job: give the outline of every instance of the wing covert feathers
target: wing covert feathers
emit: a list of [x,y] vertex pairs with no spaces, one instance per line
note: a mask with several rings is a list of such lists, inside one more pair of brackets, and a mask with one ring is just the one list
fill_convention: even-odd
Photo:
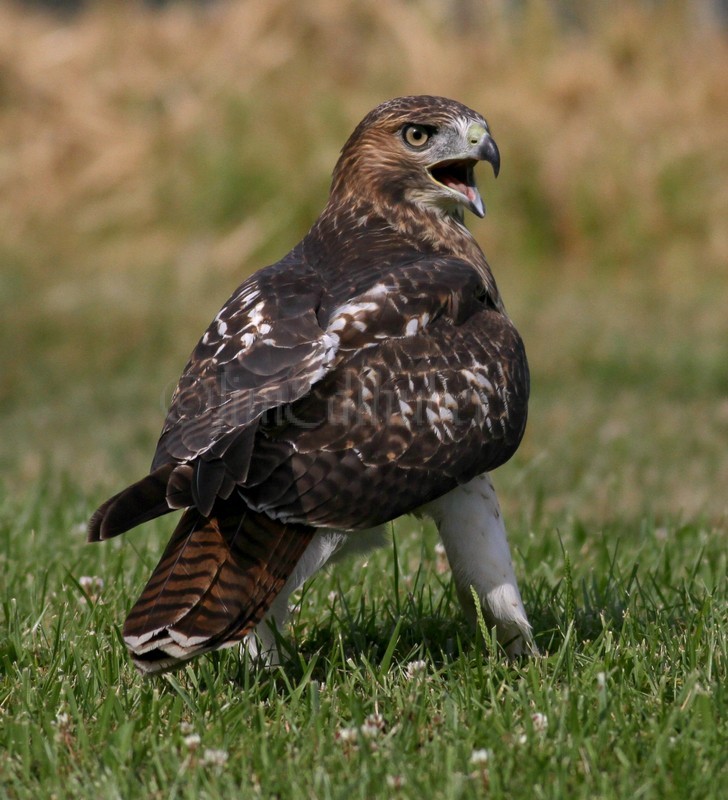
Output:
[[189,509],[182,517],[157,567],[126,620],[123,631],[124,640],[138,669],[145,674],[168,669],[203,652],[231,645],[242,640],[263,617],[294,568],[313,535],[315,529],[302,525],[280,523],[264,515],[245,510],[238,500],[218,501],[209,517],[202,517],[196,509]]

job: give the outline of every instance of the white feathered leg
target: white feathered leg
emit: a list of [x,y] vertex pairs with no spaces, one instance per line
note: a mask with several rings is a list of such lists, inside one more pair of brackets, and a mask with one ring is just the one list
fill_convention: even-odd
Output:
[[286,583],[271,605],[265,617],[257,626],[254,633],[246,637],[246,645],[251,656],[264,660],[269,666],[275,666],[281,663],[281,655],[277,647],[275,631],[281,631],[288,616],[288,602],[291,594],[330,561],[335,562],[352,554],[365,552],[385,544],[387,540],[385,530],[382,526],[362,531],[346,532],[319,528]]
[[509,656],[513,657],[528,652],[535,652],[531,630],[521,598],[514,572],[504,524],[496,494],[488,474],[483,474],[424,507],[420,510],[431,517],[437,525],[452,571],[458,596],[466,615],[474,625],[477,618],[471,590],[472,585],[481,601],[485,621],[496,628],[497,636]]

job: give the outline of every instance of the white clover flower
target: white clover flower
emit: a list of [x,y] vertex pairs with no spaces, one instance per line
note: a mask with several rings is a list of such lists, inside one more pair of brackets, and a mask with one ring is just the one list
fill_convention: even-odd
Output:
[[547,730],[548,726],[548,716],[540,712],[534,712],[531,716],[534,731],[539,732],[543,732]]
[[470,758],[470,763],[474,765],[484,765],[488,763],[493,753],[488,749],[482,749],[477,749],[472,751]]
[[335,736],[336,740],[343,742],[348,742],[355,741],[358,737],[358,732],[357,728],[353,727],[348,727],[344,728],[341,728],[337,731]]
[[371,727],[375,727],[382,732],[385,729],[386,725],[385,721],[383,717],[380,713],[376,712],[367,716],[365,720],[364,724]]
[[71,733],[72,721],[68,713],[64,711],[58,711],[52,726],[55,726],[54,737],[57,741],[65,742],[68,744],[70,735]]
[[81,576],[79,579],[79,584],[85,591],[90,592],[103,590],[105,584],[103,578],[96,576]]
[[410,680],[417,675],[426,671],[428,666],[426,660],[416,660],[409,662],[406,666],[406,677]]
[[70,718],[67,712],[57,712],[55,720],[55,724],[60,728],[65,728],[69,726],[70,722]]
[[[95,576],[81,576],[78,580],[79,585],[89,598],[93,601],[97,600],[101,593],[104,587],[104,581],[101,577]],[[84,605],[87,601],[86,597],[80,597],[79,600],[80,604]]]
[[397,789],[401,788],[406,784],[406,780],[404,776],[398,775],[386,775],[386,781],[388,788],[393,789]]
[[188,735],[184,737],[183,742],[186,747],[191,751],[195,750],[199,747],[201,740],[199,735],[194,733]]
[[383,720],[380,715],[371,715],[362,725],[360,729],[362,736],[368,739],[376,738],[383,734],[385,729],[385,725]]
[[221,767],[227,763],[229,756],[227,751],[220,749],[205,749],[203,756],[203,763],[206,764]]
[[438,542],[435,546],[434,550],[435,554],[435,570],[437,574],[442,574],[448,571],[449,567],[449,563],[447,557],[445,548],[443,544]]

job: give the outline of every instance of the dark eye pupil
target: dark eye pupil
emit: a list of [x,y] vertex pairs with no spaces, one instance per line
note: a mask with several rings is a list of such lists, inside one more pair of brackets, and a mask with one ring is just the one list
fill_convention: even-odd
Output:
[[430,136],[430,132],[424,127],[416,125],[410,125],[405,128],[403,132],[404,138],[410,145],[419,147],[425,144],[428,140]]

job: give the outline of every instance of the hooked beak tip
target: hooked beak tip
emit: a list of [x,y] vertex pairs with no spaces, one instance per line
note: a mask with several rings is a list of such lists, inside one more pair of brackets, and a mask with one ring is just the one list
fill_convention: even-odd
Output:
[[483,160],[491,164],[495,177],[498,177],[500,170],[500,155],[499,150],[493,138],[489,134],[484,137],[484,139],[479,149],[479,157]]

